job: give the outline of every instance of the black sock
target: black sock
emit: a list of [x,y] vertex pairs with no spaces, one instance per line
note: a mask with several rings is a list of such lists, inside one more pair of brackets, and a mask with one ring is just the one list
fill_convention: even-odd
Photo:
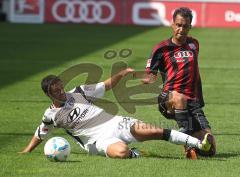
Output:
[[175,109],[175,118],[179,127],[179,131],[181,131],[181,132],[189,134],[189,133],[192,129],[192,123],[191,118],[187,109]]
[[164,140],[168,141],[170,137],[171,131],[170,129],[163,129],[163,140]]

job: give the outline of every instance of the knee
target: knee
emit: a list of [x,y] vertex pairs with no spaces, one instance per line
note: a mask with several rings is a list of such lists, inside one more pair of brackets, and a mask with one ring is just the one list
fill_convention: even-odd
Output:
[[128,146],[124,143],[121,144],[121,145],[116,148],[116,150],[114,158],[127,158],[129,155],[129,150]]
[[110,145],[111,146],[107,148],[107,155],[111,158],[128,158],[129,156],[129,149],[127,145],[128,144],[126,144],[122,142],[118,142],[118,143],[112,146]]
[[173,93],[172,91],[173,101],[174,107],[178,109],[185,109],[187,105],[187,101],[186,96],[182,94],[175,91]]

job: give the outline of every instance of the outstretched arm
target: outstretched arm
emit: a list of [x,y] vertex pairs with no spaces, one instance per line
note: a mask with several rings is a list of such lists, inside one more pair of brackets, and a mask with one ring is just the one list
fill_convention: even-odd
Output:
[[126,69],[121,71],[118,73],[114,75],[108,79],[104,81],[105,87],[105,89],[106,91],[114,87],[122,78],[128,74],[132,74],[131,73],[134,75],[135,74],[135,70],[131,68],[126,68]]
[[[39,125],[35,132],[35,133],[32,138],[28,145],[20,152],[18,153],[26,153],[30,152],[36,148],[43,140],[43,139],[47,137],[47,136],[51,131],[53,128],[54,127],[52,123],[50,122],[46,123],[48,122],[42,122],[40,126]],[[45,118],[44,121],[46,121],[46,116],[43,118]]]
[[25,147],[23,151],[19,152],[20,153],[26,153],[30,152],[36,148],[42,141],[43,140],[36,138],[38,137],[33,136],[31,140],[27,146]]

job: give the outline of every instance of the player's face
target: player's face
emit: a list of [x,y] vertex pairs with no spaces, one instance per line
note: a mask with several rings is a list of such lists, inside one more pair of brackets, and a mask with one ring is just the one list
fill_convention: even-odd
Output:
[[189,30],[191,29],[191,25],[190,18],[185,18],[180,15],[177,15],[174,22],[173,22],[172,26],[173,32],[173,36],[174,40],[180,43],[184,43],[186,40]]
[[66,101],[66,92],[65,94],[63,83],[60,81],[57,82],[51,85],[50,91],[50,95],[49,95],[53,101],[64,102]]

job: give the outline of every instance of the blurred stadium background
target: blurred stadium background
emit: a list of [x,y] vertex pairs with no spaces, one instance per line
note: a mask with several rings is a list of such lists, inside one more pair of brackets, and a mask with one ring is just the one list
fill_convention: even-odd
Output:
[[[209,176],[213,177],[228,176],[234,177],[239,176],[240,150],[240,135],[239,131],[240,109],[240,76],[239,50],[240,42],[240,0],[149,0],[45,0],[0,0],[0,116],[0,176],[35,176],[155,176]],[[203,86],[204,97],[206,102],[205,111],[217,140],[218,150],[216,157],[210,159],[201,157],[199,161],[190,161],[185,159],[182,146],[177,147],[165,142],[158,142],[154,141],[130,145],[145,151],[144,157],[140,159],[114,160],[101,157],[89,156],[84,152],[67,136],[60,130],[55,131],[52,136],[63,136],[69,140],[73,149],[69,161],[65,163],[51,163],[43,155],[43,143],[32,154],[22,155],[18,154],[28,142],[41,120],[43,112],[49,105],[49,100],[45,97],[40,88],[40,81],[47,74],[59,74],[71,67],[79,64],[86,63],[100,67],[103,72],[101,80],[105,79],[110,75],[114,66],[126,64],[140,71],[144,70],[147,59],[153,46],[160,41],[171,36],[171,31],[169,27],[173,10],[181,6],[188,6],[194,11],[193,28],[190,34],[198,39],[200,43],[200,51],[199,62]],[[136,111],[129,113],[117,100],[113,93],[108,92],[105,99],[118,106],[118,114],[136,117],[143,120],[160,126],[172,128],[176,127],[175,123],[165,119],[158,113],[157,105],[136,106]],[[74,78],[66,87],[71,88],[77,84],[85,82],[87,76],[84,74]],[[120,57],[119,52],[123,49],[129,49],[133,52],[126,58]],[[117,52],[117,56],[110,59],[103,56],[109,50]],[[157,94],[142,94],[135,97],[153,97]],[[131,103],[126,103],[130,108],[135,106]]]

